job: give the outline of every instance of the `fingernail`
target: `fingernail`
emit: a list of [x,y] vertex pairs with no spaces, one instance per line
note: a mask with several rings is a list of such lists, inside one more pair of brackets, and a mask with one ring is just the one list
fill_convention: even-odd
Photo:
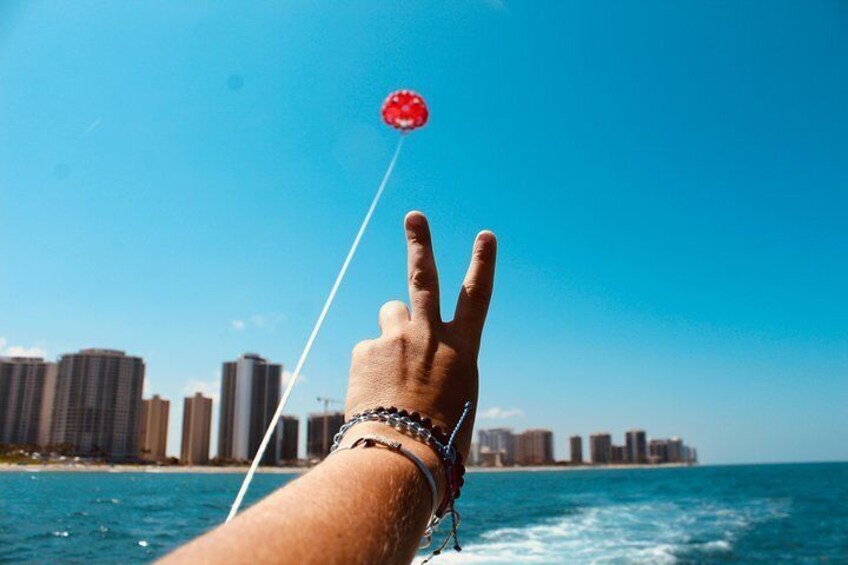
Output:
[[497,240],[496,235],[492,231],[488,230],[483,230],[477,235],[476,240],[479,245],[485,245],[487,246],[496,244]]
[[405,219],[405,223],[407,227],[412,229],[425,227],[427,223],[426,217],[421,212],[417,211],[412,211],[407,214]]

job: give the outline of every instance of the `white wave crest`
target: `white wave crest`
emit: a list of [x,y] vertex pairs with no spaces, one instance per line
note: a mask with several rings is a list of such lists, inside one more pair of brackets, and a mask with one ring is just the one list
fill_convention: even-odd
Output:
[[696,555],[705,561],[730,552],[739,535],[756,523],[787,516],[782,505],[771,501],[756,501],[738,509],[693,501],[693,507],[669,503],[645,504],[628,504],[592,507],[579,512],[521,528],[507,527],[488,531],[457,553],[447,550],[439,558],[439,563],[570,563],[598,565],[629,564],[672,564],[682,560],[690,563]]

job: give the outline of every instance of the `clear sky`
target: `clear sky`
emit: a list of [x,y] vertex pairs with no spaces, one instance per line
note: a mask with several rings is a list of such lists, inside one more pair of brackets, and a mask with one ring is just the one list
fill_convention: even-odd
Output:
[[556,456],[567,457],[567,435],[608,430],[620,444],[626,429],[643,426],[651,437],[682,436],[708,463],[848,459],[848,7],[842,2],[520,3],[279,2],[247,7],[244,2],[2,2],[0,19],[0,352],[43,351],[49,358],[90,346],[124,349],[147,360],[146,391],[172,399],[169,452],[178,453],[183,394],[218,390],[221,362],[252,350],[292,368],[393,149],[398,134],[379,123],[378,108],[388,90],[404,87],[420,90],[432,108],[430,125],[412,135],[288,410],[299,415],[320,409],[317,395],[343,399],[351,346],[377,333],[377,309],[386,300],[405,297],[405,247],[401,225],[405,211],[421,208],[431,218],[448,316],[477,230],[490,227],[500,238],[499,280],[481,355],[480,426],[549,427],[556,431]]

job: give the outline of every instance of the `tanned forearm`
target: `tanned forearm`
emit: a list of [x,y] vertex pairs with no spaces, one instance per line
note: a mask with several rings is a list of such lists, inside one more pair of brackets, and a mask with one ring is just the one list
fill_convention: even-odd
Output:
[[[377,447],[341,450],[306,474],[262,500],[225,527],[221,527],[185,546],[165,559],[166,563],[346,563],[409,563],[413,558],[431,513],[431,491],[421,471],[410,461],[398,453]],[[359,436],[380,435],[401,441],[430,468],[439,485],[439,497],[443,491],[439,462],[427,447],[379,424],[365,424],[354,429],[343,444],[350,445]]]

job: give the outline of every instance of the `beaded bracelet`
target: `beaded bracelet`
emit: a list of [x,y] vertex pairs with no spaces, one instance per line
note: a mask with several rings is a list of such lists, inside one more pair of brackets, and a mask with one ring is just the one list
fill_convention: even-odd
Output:
[[337,451],[345,434],[355,425],[370,421],[379,422],[394,428],[430,446],[438,455],[442,463],[446,482],[445,497],[431,517],[424,534],[421,547],[429,547],[433,534],[447,513],[451,515],[451,531],[442,543],[424,562],[425,563],[440,553],[453,538],[455,551],[461,551],[457,532],[461,518],[455,507],[455,501],[460,495],[460,490],[464,482],[465,469],[461,455],[454,446],[455,438],[471,409],[471,401],[465,403],[462,414],[449,437],[439,426],[434,426],[431,419],[423,416],[416,412],[411,412],[393,407],[386,408],[380,407],[355,414],[342,426],[334,437],[330,453]]

